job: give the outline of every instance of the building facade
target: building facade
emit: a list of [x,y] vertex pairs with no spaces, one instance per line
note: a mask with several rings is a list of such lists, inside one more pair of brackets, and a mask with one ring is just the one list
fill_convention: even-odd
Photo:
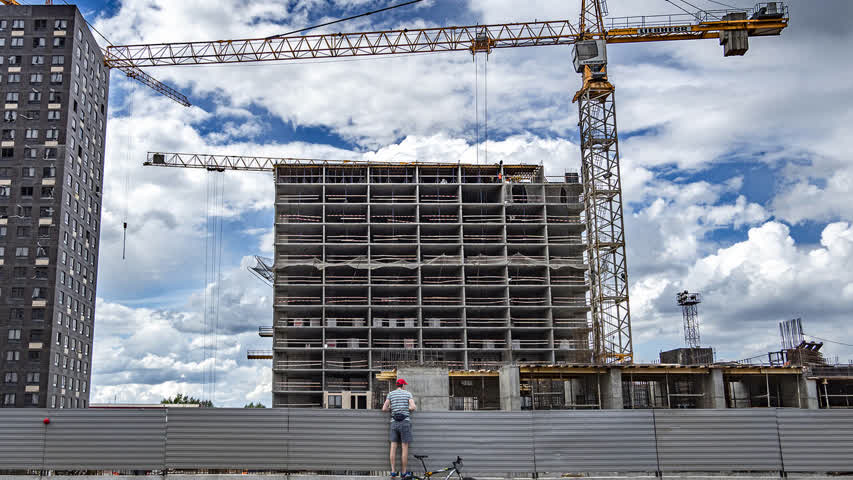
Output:
[[76,7],[65,5],[50,6],[0,6],[0,96],[3,102],[2,153],[0,160],[0,354],[0,370],[3,376],[0,386],[0,407],[86,408],[89,400],[99,239],[109,70],[103,66],[102,52]]
[[[378,381],[375,374],[404,365],[431,365],[452,369],[496,369],[508,363],[541,364],[586,363],[591,362],[585,255],[582,190],[575,173],[548,180],[539,165],[340,164],[319,162],[314,164],[279,166],[276,171],[276,226],[273,346],[273,406],[362,408],[373,403],[385,382]],[[328,403],[353,402],[346,406]]]

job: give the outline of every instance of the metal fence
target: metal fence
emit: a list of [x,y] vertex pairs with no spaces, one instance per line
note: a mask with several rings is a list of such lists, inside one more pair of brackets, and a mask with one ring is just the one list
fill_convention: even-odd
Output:
[[[794,409],[754,409],[750,410],[634,411],[449,412],[418,412],[414,418],[414,441],[409,453],[430,455],[429,467],[445,466],[458,455],[464,458],[467,473],[681,472],[853,472],[853,411],[813,411]],[[54,410],[5,409],[0,410],[0,471],[43,470],[67,471],[190,470],[252,470],[256,471],[375,472],[387,470],[388,415],[373,411],[286,409]]]

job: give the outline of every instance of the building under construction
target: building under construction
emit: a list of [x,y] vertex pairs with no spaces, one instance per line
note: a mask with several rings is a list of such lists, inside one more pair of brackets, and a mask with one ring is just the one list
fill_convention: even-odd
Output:
[[276,170],[275,295],[273,338],[273,406],[320,406],[326,403],[329,392],[352,392],[353,406],[370,405],[377,373],[407,364],[434,365],[452,369],[493,369],[508,363],[539,364],[589,363],[592,359],[587,294],[582,189],[576,172],[549,180],[540,165],[412,164],[311,162],[278,166]]

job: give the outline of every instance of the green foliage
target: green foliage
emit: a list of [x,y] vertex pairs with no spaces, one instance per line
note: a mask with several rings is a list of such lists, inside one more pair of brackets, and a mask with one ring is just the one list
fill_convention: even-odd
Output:
[[197,404],[203,408],[213,408],[214,406],[210,400],[205,400],[203,401],[191,396],[179,393],[173,397],[165,398],[161,400],[160,404]]
[[259,402],[256,404],[252,402],[253,403],[251,403],[244,405],[244,408],[268,408],[260,402]]

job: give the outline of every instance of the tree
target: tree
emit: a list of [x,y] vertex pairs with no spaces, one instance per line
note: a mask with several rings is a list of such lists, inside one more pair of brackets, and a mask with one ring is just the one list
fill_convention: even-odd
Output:
[[161,400],[160,404],[197,404],[203,408],[213,408],[214,406],[210,400],[205,400],[203,401],[191,396],[179,393],[173,397],[165,398]]
[[260,402],[259,402],[256,404],[252,402],[243,406],[245,407],[243,408],[268,408]]

